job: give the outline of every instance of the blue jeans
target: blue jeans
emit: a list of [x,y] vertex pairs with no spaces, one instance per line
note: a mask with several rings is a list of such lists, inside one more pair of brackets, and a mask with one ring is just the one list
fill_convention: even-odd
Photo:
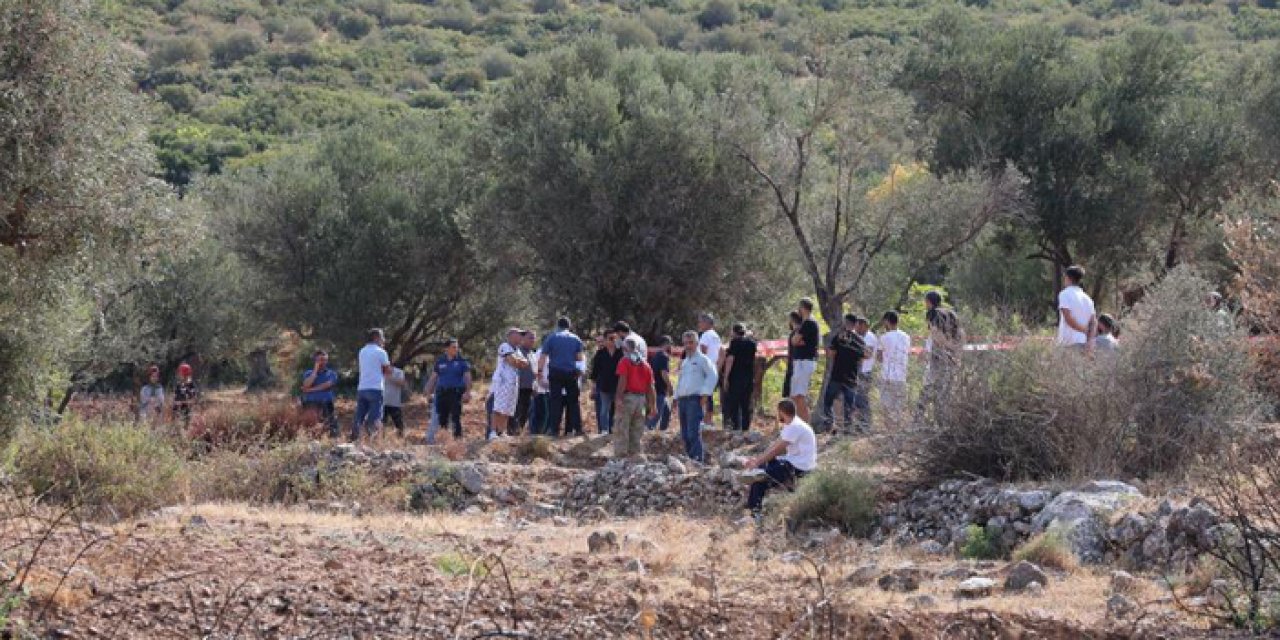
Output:
[[829,429],[834,423],[834,415],[831,410],[838,395],[842,399],[843,407],[843,427],[852,424],[857,397],[855,388],[832,382],[827,385],[826,393],[823,398],[822,410],[825,417],[825,424]]
[[610,433],[612,428],[614,409],[614,400],[617,393],[611,392],[597,392],[596,397],[596,409],[598,429],[598,433],[603,434]]
[[681,435],[685,446],[686,454],[690,459],[700,462],[704,462],[704,452],[701,431],[701,426],[704,412],[701,398],[697,396],[687,396],[678,399],[678,415],[681,426]]
[[796,479],[803,476],[804,472],[797,470],[787,461],[775,459],[766,463],[760,467],[768,475],[768,479],[757,482],[751,485],[746,508],[754,512],[758,512],[762,509],[763,500],[768,490],[775,486],[790,489]]
[[664,431],[669,429],[671,413],[670,405],[666,402],[667,397],[666,393],[656,393],[657,412],[646,420],[646,430],[652,430],[656,427]]
[[373,436],[377,431],[382,419],[383,409],[383,400],[384,396],[382,391],[366,389],[358,391],[356,411],[352,431],[352,440],[360,439],[362,428],[367,436]]
[[855,410],[854,419],[858,427],[865,429],[870,427],[872,414],[869,396],[872,384],[872,379],[870,374],[860,374],[858,380],[858,386],[855,390]]

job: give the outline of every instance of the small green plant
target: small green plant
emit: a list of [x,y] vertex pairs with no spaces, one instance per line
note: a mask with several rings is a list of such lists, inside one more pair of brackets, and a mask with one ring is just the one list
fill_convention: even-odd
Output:
[[[436,568],[445,575],[452,577],[465,576],[472,572],[472,561],[457,552],[443,554],[435,558],[433,562]],[[476,563],[475,568],[475,577],[484,577],[487,573],[487,567],[482,563]]]
[[965,540],[960,550],[961,555],[968,559],[997,559],[1001,555],[997,545],[982,526],[970,525],[965,530]]
[[789,520],[795,524],[816,523],[836,526],[849,536],[868,536],[874,526],[877,497],[877,483],[866,474],[845,469],[829,470],[820,470],[805,476],[800,482],[795,495],[791,498],[787,513]]
[[1061,530],[1052,527],[1049,531],[1031,537],[1021,546],[1015,550],[1012,556],[1015,561],[1029,561],[1042,567],[1068,571],[1074,570],[1078,565],[1078,560]]

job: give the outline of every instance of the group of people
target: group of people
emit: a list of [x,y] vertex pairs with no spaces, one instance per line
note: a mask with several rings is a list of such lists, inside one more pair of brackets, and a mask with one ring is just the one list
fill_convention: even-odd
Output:
[[[165,388],[161,380],[161,369],[157,366],[153,365],[147,368],[147,381],[139,392],[138,413],[139,420],[145,422],[159,422],[163,420],[166,401]],[[171,416],[185,424],[190,422],[193,409],[200,397],[200,391],[194,380],[192,367],[184,361],[177,368],[177,381],[174,387],[171,406]]]

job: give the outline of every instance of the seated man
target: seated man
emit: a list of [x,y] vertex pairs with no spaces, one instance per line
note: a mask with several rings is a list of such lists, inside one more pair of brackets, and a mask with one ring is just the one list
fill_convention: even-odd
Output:
[[774,485],[790,489],[795,480],[816,469],[817,446],[815,434],[811,427],[797,416],[797,406],[791,399],[782,399],[777,406],[777,414],[780,423],[784,425],[777,440],[761,455],[747,460],[745,464],[748,469],[762,469],[766,477],[751,485],[747,507],[759,522],[763,500],[767,491]]

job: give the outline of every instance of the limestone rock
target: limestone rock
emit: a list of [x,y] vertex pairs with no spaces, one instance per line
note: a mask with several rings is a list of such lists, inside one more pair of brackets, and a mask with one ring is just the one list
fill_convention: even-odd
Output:
[[1106,548],[1105,523],[1111,514],[1130,502],[1141,497],[1140,491],[1130,485],[1113,481],[1093,481],[1074,490],[1063,492],[1056,497],[1032,520],[1033,527],[1037,533],[1055,527],[1062,531],[1071,545],[1073,551],[1083,562],[1097,563],[1103,561]]
[[473,465],[468,464],[466,465],[461,465],[457,468],[456,473],[459,484],[468,492],[474,495],[478,495],[484,491],[485,482],[483,474]]
[[1033,563],[1024,560],[1017,563],[1008,569],[1004,584],[1004,589],[1012,591],[1020,591],[1026,589],[1031,583],[1039,583],[1042,587],[1048,584],[1048,577],[1041,568]]
[[1108,598],[1106,604],[1108,617],[1120,620],[1125,619],[1133,615],[1138,609],[1138,605],[1132,600],[1124,595],[1114,594]]
[[960,583],[956,589],[956,596],[962,598],[973,599],[986,597],[991,595],[996,585],[995,580],[983,577],[972,577]]
[[1126,595],[1131,595],[1137,592],[1141,586],[1141,581],[1127,572],[1118,570],[1112,572],[1110,578],[1110,592],[1113,594]]

